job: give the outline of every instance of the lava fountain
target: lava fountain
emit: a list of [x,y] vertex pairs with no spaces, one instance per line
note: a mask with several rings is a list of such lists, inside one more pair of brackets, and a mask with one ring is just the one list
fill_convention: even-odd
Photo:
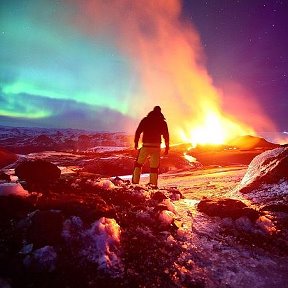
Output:
[[198,120],[200,122],[195,122],[194,126],[189,129],[185,130],[180,130],[179,133],[184,142],[191,143],[193,147],[199,144],[215,144],[215,145],[227,143],[230,140],[238,136],[247,134],[254,135],[255,133],[253,129],[245,125],[229,119],[228,117],[222,116],[218,113],[211,113],[207,112],[207,115],[204,115],[203,118]]

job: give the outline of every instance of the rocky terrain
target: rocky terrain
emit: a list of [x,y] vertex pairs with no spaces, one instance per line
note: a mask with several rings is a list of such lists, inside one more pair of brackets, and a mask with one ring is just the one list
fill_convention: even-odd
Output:
[[15,162],[17,159],[17,155],[15,153],[8,151],[4,149],[0,149],[0,167],[4,167],[11,163]]
[[26,128],[20,127],[18,128],[14,127],[0,126],[0,147],[4,148],[7,150],[20,154],[25,154],[33,152],[50,151],[48,150],[61,151],[67,151],[71,152],[80,151],[85,151],[90,152],[101,151],[101,147],[118,147],[118,150],[125,149],[131,145],[132,141],[132,137],[123,133],[117,133],[99,132],[75,129],[59,129],[37,128]]
[[[269,147],[257,146],[248,150],[221,148],[188,150],[186,145],[171,147],[170,155],[161,159],[162,165],[158,189],[145,185],[147,176],[143,174],[140,185],[132,185],[129,180],[136,152],[128,148],[119,150],[113,148],[88,151],[48,151],[18,154],[18,160],[2,168],[0,184],[0,287],[260,287],[288,287],[288,174],[288,151],[286,146]],[[189,154],[197,159],[187,157],[182,153]],[[226,165],[216,163],[217,156],[219,161]],[[149,172],[147,166],[143,172]]]

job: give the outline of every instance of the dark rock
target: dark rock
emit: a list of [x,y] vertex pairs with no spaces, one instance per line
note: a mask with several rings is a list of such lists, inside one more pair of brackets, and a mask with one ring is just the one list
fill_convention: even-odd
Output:
[[288,213],[288,204],[284,204],[278,203],[280,204],[272,204],[261,207],[260,211],[266,211],[277,212],[281,212]]
[[56,165],[44,160],[38,159],[36,160],[31,160],[25,161],[19,164],[15,169],[15,174],[19,179],[34,183],[42,183],[44,184],[52,182],[56,180],[60,177],[61,173],[61,171]]
[[24,263],[25,267],[34,272],[52,272],[56,269],[57,259],[57,254],[55,250],[52,246],[46,246],[33,251],[32,255],[27,255],[24,259]]
[[4,180],[5,181],[10,182],[11,180],[9,175],[3,172],[0,172],[0,180]]
[[32,214],[31,219],[31,224],[27,232],[27,240],[29,243],[33,243],[34,247],[39,248],[48,245],[52,245],[59,244],[61,238],[61,234],[63,223],[63,217],[61,212],[57,211],[41,211],[37,210]]
[[220,199],[216,198],[218,199],[205,199],[200,201],[197,207],[198,210],[208,215],[208,216],[217,217],[215,216],[222,218],[231,217],[232,219],[236,219],[241,217],[244,216],[248,217],[250,220],[255,221],[260,215],[260,213],[253,209],[248,207],[248,206],[241,201],[233,199]]
[[163,201],[164,199],[168,199],[168,197],[163,193],[158,191],[154,193],[153,194],[151,199],[159,202]]

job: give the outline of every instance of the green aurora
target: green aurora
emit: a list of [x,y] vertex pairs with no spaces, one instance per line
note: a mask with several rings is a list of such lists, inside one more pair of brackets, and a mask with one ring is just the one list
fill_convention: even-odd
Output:
[[[96,109],[107,108],[125,115],[128,111],[129,97],[134,94],[137,81],[137,75],[133,66],[126,55],[121,55],[114,42],[106,36],[93,37],[76,29],[75,25],[71,25],[70,20],[75,12],[72,7],[60,1],[28,0],[21,1],[2,1],[0,18],[1,36],[0,57],[1,61],[0,80],[0,116],[7,116],[12,118],[31,119],[43,119],[59,113],[59,106],[65,106],[65,101],[74,102],[75,106],[81,106],[90,107],[90,113],[95,113]],[[50,123],[56,127],[59,123]],[[60,124],[65,126],[65,122]]]

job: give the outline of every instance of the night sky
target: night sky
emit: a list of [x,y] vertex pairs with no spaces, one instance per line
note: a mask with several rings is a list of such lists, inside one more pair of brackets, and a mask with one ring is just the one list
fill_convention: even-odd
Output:
[[[156,105],[160,105],[170,123],[177,120],[177,127],[182,125],[179,116],[193,119],[205,111],[205,103],[213,103],[227,114],[234,116],[257,130],[287,130],[288,88],[288,50],[287,25],[288,1],[226,0],[202,1],[184,1],[172,0],[159,2],[122,0],[117,1],[91,0],[84,1],[76,0],[7,0],[0,3],[0,125],[76,128],[117,131],[122,130],[133,131],[136,123]],[[215,97],[216,91],[220,91],[220,96]],[[268,121],[270,125],[263,125],[263,121]]]
[[[268,1],[262,0],[246,0],[190,1],[184,1],[183,18],[188,21],[192,21],[196,26],[201,36],[202,42],[207,58],[207,67],[216,85],[224,88],[228,80],[242,84],[246,88],[252,91],[255,97],[262,105],[268,115],[276,122],[279,129],[282,130],[288,129],[287,113],[288,107],[288,39],[287,35],[288,27],[288,2],[275,0]],[[225,102],[229,105],[229,95]]]

